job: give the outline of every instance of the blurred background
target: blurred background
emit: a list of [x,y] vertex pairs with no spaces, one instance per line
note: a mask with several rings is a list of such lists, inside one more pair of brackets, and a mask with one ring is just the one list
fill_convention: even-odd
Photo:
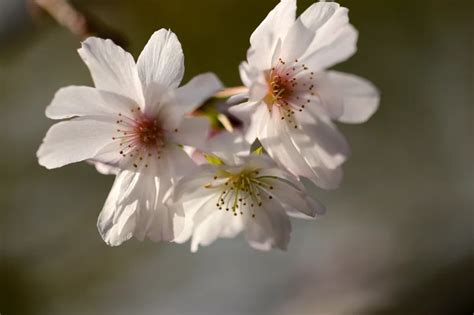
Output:
[[[264,253],[251,249],[242,238],[219,241],[195,254],[190,254],[189,245],[157,244],[132,240],[117,248],[106,246],[95,228],[97,217],[114,178],[100,174],[84,162],[48,172],[37,164],[35,153],[51,122],[44,115],[44,109],[61,86],[92,84],[88,71],[76,52],[82,38],[90,34],[113,38],[137,57],[151,34],[159,28],[170,28],[179,35],[186,57],[186,81],[197,73],[215,71],[227,86],[240,85],[237,65],[244,59],[250,34],[275,4],[277,0],[173,0],[88,0],[68,2],[83,15],[67,14],[62,26],[52,17],[56,12],[47,5],[58,5],[61,1],[41,1],[46,11],[30,0],[0,0],[0,169],[0,311],[2,315],[58,314],[261,315],[420,314],[472,314],[474,310],[474,263],[473,74],[473,39],[474,1],[419,0],[415,1],[341,0],[350,10],[351,22],[360,30],[359,53],[336,69],[366,77],[382,89],[381,109],[364,125],[339,125],[353,147],[352,158],[345,164],[345,181],[338,191],[313,191],[328,206],[329,212],[318,221],[293,221],[292,240],[288,251]],[[313,2],[303,0],[298,2],[300,13]]]

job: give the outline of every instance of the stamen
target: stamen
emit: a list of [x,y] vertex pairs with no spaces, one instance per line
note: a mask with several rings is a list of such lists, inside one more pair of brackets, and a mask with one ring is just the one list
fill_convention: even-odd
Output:
[[213,180],[209,183],[205,184],[203,188],[221,189],[216,202],[216,209],[221,210],[224,208],[235,216],[248,214],[255,218],[255,210],[263,206],[264,202],[261,196],[261,192],[265,190],[265,196],[269,195],[268,190],[272,190],[273,186],[264,181],[259,178],[259,171],[254,169],[250,170],[246,169],[236,173],[231,173],[224,176],[220,175],[213,176]]
[[116,130],[118,134],[111,139],[119,142],[120,151],[118,152],[122,158],[131,158],[130,164],[137,169],[143,162],[145,167],[149,167],[149,160],[155,156],[158,160],[165,146],[164,137],[164,131],[161,127],[159,121],[146,116],[142,112],[138,106],[131,109],[132,116],[119,113],[116,122],[118,127]]
[[314,71],[309,71],[309,67],[305,64],[300,64],[297,58],[291,62],[287,62],[279,58],[277,64],[266,74],[268,85],[268,93],[264,99],[270,113],[274,108],[278,109],[279,114],[282,121],[286,120],[290,125],[294,125],[293,127],[298,128],[297,120],[295,114],[303,112],[305,107],[299,101],[303,96],[306,104],[310,104],[316,99],[307,99],[308,95],[314,96],[318,95],[314,91],[317,83],[314,79]]

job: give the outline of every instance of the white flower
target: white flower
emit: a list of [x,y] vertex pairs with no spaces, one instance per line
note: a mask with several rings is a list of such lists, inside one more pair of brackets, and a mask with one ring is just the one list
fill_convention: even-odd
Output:
[[152,36],[136,63],[131,55],[109,40],[90,38],[83,42],[79,54],[88,66],[96,87],[71,86],[59,90],[45,112],[48,117],[54,119],[67,119],[51,127],[37,153],[40,164],[48,168],[55,168],[79,161],[88,160],[97,163],[100,170],[107,173],[117,173],[117,177],[98,220],[98,228],[105,241],[111,245],[118,245],[133,236],[141,240],[147,237],[153,240],[172,240],[175,234],[173,220],[175,215],[163,203],[167,192],[175,181],[196,166],[182,149],[183,144],[198,147],[204,143],[208,130],[207,118],[198,118],[185,116],[222,87],[215,75],[208,73],[197,76],[184,86],[178,88],[184,74],[184,58],[181,46],[175,34],[162,28]]
[[324,70],[349,58],[356,50],[357,32],[349,22],[347,9],[334,2],[318,2],[309,7],[299,18],[295,20],[296,0],[282,0],[268,15],[250,37],[251,46],[247,54],[247,62],[243,62],[240,67],[241,80],[249,89],[247,102],[230,108],[231,112],[244,121],[247,127],[246,139],[251,142],[258,138],[265,149],[272,158],[295,175],[307,177],[323,188],[336,188],[342,177],[341,165],[349,155],[348,145],[331,120],[336,120],[348,123],[358,123],[366,121],[377,109],[379,101],[378,90],[369,82],[356,76],[333,71]]
[[325,208],[306,194],[303,185],[297,181],[294,176],[281,169],[267,156],[254,154],[248,155],[249,147],[242,139],[229,134],[223,134],[212,139],[210,148],[213,152],[218,163],[202,165],[196,173],[186,176],[178,182],[171,198],[173,202],[172,206],[184,210],[186,221],[184,230],[174,241],[180,243],[186,241],[192,236],[191,249],[194,253],[200,246],[207,246],[220,237],[231,238],[244,231],[247,240],[252,247],[262,250],[268,250],[272,248],[286,249],[289,241],[291,229],[289,216],[304,218],[314,217],[318,213],[323,213]]

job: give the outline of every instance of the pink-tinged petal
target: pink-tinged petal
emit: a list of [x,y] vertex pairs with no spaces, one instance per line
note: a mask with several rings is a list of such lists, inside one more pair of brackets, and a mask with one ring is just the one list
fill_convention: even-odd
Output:
[[105,40],[93,37],[91,37],[82,42],[82,47],[78,50],[79,54],[89,68],[95,85],[98,89],[122,95],[134,100],[139,106],[144,107],[144,98],[142,88],[138,74],[137,67],[133,58],[129,53],[125,51],[120,47],[116,45],[109,39]]
[[94,158],[97,153],[112,142],[116,127],[113,118],[107,119],[104,117],[90,117],[90,119],[77,118],[72,120],[57,123],[50,128],[45,137],[37,153],[39,164],[49,169],[56,168],[72,163]]
[[333,71],[328,71],[328,79],[333,83],[335,91],[341,94],[343,99],[343,113],[338,120],[345,123],[362,123],[368,120],[375,112],[379,106],[380,94],[377,88],[372,83],[365,79],[354,75]]
[[66,119],[78,116],[115,116],[119,113],[126,115],[130,114],[130,109],[137,107],[136,102],[127,97],[113,93],[99,90],[95,88],[83,86],[70,86],[61,89],[56,93],[52,101],[46,110],[46,117],[53,119]]
[[282,0],[267,16],[252,34],[250,38],[251,48],[247,56],[248,60],[251,65],[263,70],[271,68],[271,60],[274,50],[279,39],[283,39],[286,35],[288,31],[295,21],[296,7],[296,0]]
[[161,29],[152,35],[138,59],[137,65],[138,69],[138,73],[142,84],[147,106],[155,106],[158,100],[156,94],[153,90],[158,86],[174,89],[178,87],[182,79],[184,72],[184,57],[181,45],[176,35],[170,30]]
[[203,104],[206,100],[210,98],[217,92],[223,88],[222,84],[215,74],[211,73],[205,73],[197,76],[192,79],[185,85],[173,91],[163,103],[160,109],[159,114],[163,119],[167,127],[173,129],[178,127],[185,115],[190,113]]
[[316,36],[307,51],[301,59],[312,71],[318,71],[326,69],[338,63],[345,61],[355,53],[357,49],[356,45],[358,35],[357,31],[349,22],[347,9],[342,7],[336,7],[332,4],[326,3],[317,3],[311,7],[301,15],[300,19],[306,26],[316,32]]

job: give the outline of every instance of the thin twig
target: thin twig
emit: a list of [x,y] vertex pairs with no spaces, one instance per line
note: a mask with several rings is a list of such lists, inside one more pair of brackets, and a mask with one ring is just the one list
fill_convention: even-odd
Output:
[[244,86],[239,86],[235,87],[232,87],[226,88],[218,92],[213,96],[216,98],[226,98],[239,94],[244,93],[248,91],[248,88]]

